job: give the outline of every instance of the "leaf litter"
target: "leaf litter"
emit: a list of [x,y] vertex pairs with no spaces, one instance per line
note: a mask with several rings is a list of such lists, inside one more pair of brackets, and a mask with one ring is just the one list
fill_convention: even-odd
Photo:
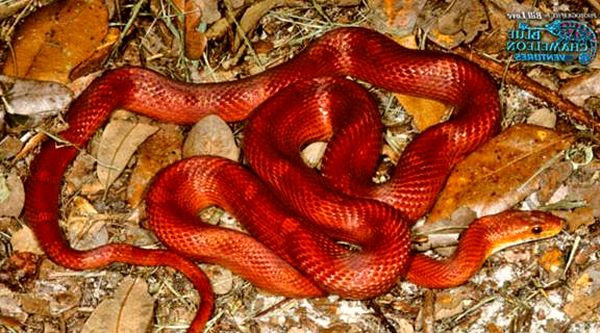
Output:
[[[568,218],[570,231],[550,240],[512,248],[492,257],[481,271],[468,284],[448,290],[429,292],[400,281],[396,288],[370,302],[344,300],[334,296],[311,300],[294,300],[265,294],[223,268],[206,266],[220,295],[207,331],[318,332],[410,332],[431,329],[456,332],[504,331],[508,330],[593,332],[599,328],[597,268],[599,260],[600,236],[598,225],[598,140],[564,123],[564,119],[546,120],[556,111],[523,90],[505,86],[500,95],[509,109],[505,123],[534,122],[556,130],[534,129],[533,133],[571,133],[573,137],[541,142],[543,147],[523,152],[523,142],[506,147],[508,160],[488,169],[527,170],[518,182],[494,172],[488,173],[502,187],[488,190],[510,198],[499,203],[478,203],[480,207],[519,206],[528,209],[547,208]],[[469,18],[458,4],[435,9],[451,15],[440,21],[439,13],[424,18],[415,14],[424,2],[415,1],[412,8],[403,12],[386,1],[369,1],[370,6],[332,6],[319,1],[290,6],[285,2],[277,9],[243,20],[249,25],[239,43],[247,49],[228,54],[227,41],[240,32],[236,17],[250,8],[238,1],[218,8],[221,18],[207,29],[220,24],[222,33],[202,47],[203,73],[195,71],[193,62],[170,50],[170,42],[156,43],[151,51],[127,47],[122,54],[97,50],[113,50],[111,44],[101,43],[111,33],[92,33],[99,44],[82,47],[69,38],[65,47],[75,47],[87,55],[73,61],[57,58],[51,63],[31,56],[30,68],[74,68],[83,63],[95,63],[85,73],[105,63],[107,58],[115,65],[135,61],[143,54],[145,64],[179,79],[189,78],[218,81],[244,76],[285,60],[307,41],[323,31],[339,25],[364,24],[366,18],[384,18],[372,25],[401,31],[400,21],[421,28],[436,26],[429,40],[444,46],[469,43],[500,52],[498,40],[487,38],[482,21],[473,19],[486,14],[480,10]],[[54,265],[46,259],[41,262],[37,280],[26,280],[14,291],[1,288],[0,315],[14,320],[0,320],[0,325],[33,332],[58,330],[60,326],[76,332],[86,328],[105,331],[126,326],[124,322],[113,323],[116,315],[101,321],[104,303],[112,303],[110,313],[128,313],[137,326],[131,331],[144,332],[152,325],[154,331],[183,331],[194,314],[198,299],[187,280],[169,270],[161,268],[133,268],[118,264],[105,271],[73,272]],[[101,228],[92,244],[123,241],[150,247],[160,247],[152,235],[136,226],[143,221],[142,207],[128,208],[124,201],[135,207],[156,166],[143,176],[133,176],[144,159],[161,166],[171,159],[143,152],[141,136],[135,143],[124,145],[121,137],[107,146],[129,146],[117,168],[124,174],[107,177],[106,184],[113,183],[105,196],[101,195],[108,186],[90,187],[96,180],[86,174],[96,161],[81,162],[80,171],[66,175],[68,196],[63,196],[67,230],[78,239],[88,228]],[[122,20],[144,30],[128,30],[129,38],[144,46],[146,40],[167,41],[165,32],[180,31],[159,10],[151,21],[143,15],[130,22],[122,6],[109,12],[109,19],[114,21],[116,12]],[[203,135],[216,136],[205,143],[207,151],[236,151],[243,134],[241,125],[220,126],[224,134],[207,132]],[[570,79],[573,91],[591,91],[582,97],[584,104],[594,95],[595,72]],[[25,231],[17,233],[6,227],[16,253],[38,251],[31,247],[31,234]],[[69,71],[40,70],[46,79],[64,82],[71,79]],[[3,167],[14,168],[24,178],[26,167],[19,158],[3,159]],[[210,213],[219,225],[231,225],[231,217],[214,209]],[[134,289],[144,303],[131,305],[123,296]],[[491,29],[502,32],[508,22],[490,16]],[[96,170],[108,164],[111,175],[118,151],[112,150],[106,163],[97,163]],[[451,209],[443,215],[468,220],[472,212],[452,213]],[[309,160],[316,165],[323,147],[317,145]],[[561,84],[561,71],[553,70],[548,77]],[[520,156],[544,155],[534,164]],[[575,152],[560,154],[575,139]],[[164,149],[170,151],[181,146],[176,139]],[[396,147],[383,147],[384,153],[397,155]],[[187,49],[186,43],[175,36],[171,42],[182,42],[180,48]],[[498,6],[487,6],[487,12],[498,12]],[[71,226],[74,218],[80,219],[81,227]],[[409,141],[413,130],[399,138]],[[550,174],[535,181],[544,169]],[[418,45],[423,46],[425,39],[417,35]],[[29,48],[44,50],[32,41]],[[40,19],[28,17],[34,27]],[[159,0],[155,8],[167,8]],[[503,138],[510,142],[518,133]],[[586,149],[591,151],[591,161],[586,158]],[[20,222],[14,218],[7,218],[14,225]],[[526,192],[519,191],[525,184],[529,186]],[[83,31],[76,31],[79,37],[85,38]],[[470,192],[484,188],[475,185]],[[543,1],[539,9],[547,10]],[[176,127],[171,133],[181,133]]]

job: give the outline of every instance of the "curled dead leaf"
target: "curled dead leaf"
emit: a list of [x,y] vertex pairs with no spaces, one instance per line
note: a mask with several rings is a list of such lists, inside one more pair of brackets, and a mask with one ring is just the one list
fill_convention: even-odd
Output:
[[70,80],[75,80],[90,73],[100,70],[105,61],[110,55],[115,45],[118,42],[121,32],[118,28],[110,27],[101,44],[92,52],[93,53],[76,66],[73,69],[69,74]]

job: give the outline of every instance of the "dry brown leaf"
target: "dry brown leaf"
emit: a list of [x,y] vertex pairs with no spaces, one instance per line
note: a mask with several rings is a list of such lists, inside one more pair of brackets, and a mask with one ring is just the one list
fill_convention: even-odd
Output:
[[[595,222],[593,213],[593,209],[589,202],[587,206],[578,208],[571,210],[562,210],[554,211],[553,214],[562,218],[567,221],[567,229],[571,232],[575,232],[579,227],[591,225]],[[594,201],[599,201],[598,199]]]
[[591,295],[587,296],[581,296],[576,298],[576,300],[565,305],[563,309],[566,314],[573,320],[582,321],[591,321],[598,317],[598,313],[597,310],[600,305],[600,290],[598,290]]
[[240,29],[236,35],[235,39],[232,46],[232,50],[237,50],[240,46],[243,40],[242,36],[245,34],[247,36],[255,29],[259,21],[266,13],[275,8],[286,6],[295,6],[302,2],[298,0],[264,0],[256,3],[249,7],[244,13],[239,23]]
[[51,316],[50,306],[50,301],[45,299],[41,299],[32,293],[30,294],[24,294],[20,295],[20,302],[23,308],[27,313],[34,314],[39,314],[45,316]]
[[17,252],[28,252],[40,255],[44,254],[43,250],[40,247],[35,236],[29,227],[23,226],[21,229],[12,234],[11,241],[11,245],[13,250]]
[[38,263],[40,260],[40,256],[29,252],[18,252],[14,251],[7,258],[3,258],[0,268],[0,284],[5,285],[14,290],[22,290],[24,285],[28,285],[36,278],[38,271]]
[[75,80],[88,74],[101,69],[105,61],[110,55],[115,45],[118,42],[121,32],[118,28],[110,27],[101,44],[95,49],[91,55],[80,63],[70,72],[69,76],[70,80]]
[[434,305],[435,312],[434,316],[435,320],[439,320],[457,315],[463,312],[472,302],[471,298],[472,296],[472,290],[468,286],[439,291],[441,292],[436,293],[435,302],[435,307]]
[[578,106],[583,106],[586,99],[592,96],[600,96],[600,71],[596,71],[591,73],[572,80],[563,85],[560,90],[561,95],[562,95]]
[[[0,284],[0,313],[5,316],[9,316],[14,319],[18,320],[20,322],[25,322],[28,316],[28,314],[23,311],[22,307],[17,295],[12,291],[5,286]],[[11,324],[9,319],[4,319],[0,324],[1,325],[8,321],[9,324]],[[8,325],[9,328],[11,325]]]
[[81,330],[82,333],[94,333],[98,332],[107,333],[138,333],[147,331],[151,322],[154,304],[152,298],[147,291],[148,286],[145,281],[137,279],[125,278],[120,284],[112,298],[105,299],[99,305],[84,324]]
[[64,178],[65,182],[65,189],[66,193],[71,194],[81,190],[83,185],[97,181],[95,177],[93,172],[96,167],[96,159],[92,155],[86,154],[79,154],[75,159],[70,169],[66,174]]
[[563,136],[551,130],[531,125],[517,125],[510,128],[491,140],[456,166],[450,176],[445,187],[430,214],[428,221],[433,222],[452,215],[454,211],[461,207],[467,207],[476,212],[478,216],[494,214],[509,208],[521,201],[540,186],[539,171],[547,162],[571,144],[572,138],[567,136]]
[[[201,2],[193,0],[184,0],[183,12],[185,13],[184,26],[185,52],[186,57],[193,60],[197,60],[201,58],[207,43],[207,39],[204,33],[196,30],[202,22],[201,21]],[[206,2],[210,3],[213,1],[208,1]]]
[[555,113],[550,110],[546,108],[541,108],[536,110],[528,117],[526,122],[529,124],[540,126],[548,128],[555,128],[557,117]]
[[560,191],[556,191],[548,202],[555,205],[561,201],[568,202],[580,202],[584,204],[582,207],[566,210],[557,210],[552,213],[563,218],[567,221],[568,229],[573,232],[583,226],[587,226],[593,224],[596,218],[600,218],[600,188],[597,176],[600,172],[600,162],[595,160],[587,164],[578,168],[578,179],[569,179],[567,186],[561,186]]
[[[449,5],[444,4],[442,8],[433,8],[429,9],[425,8],[424,13],[428,13],[431,18],[435,18],[436,22],[429,30],[428,37],[437,44],[448,49],[455,47],[461,44],[470,42],[482,31],[488,30],[488,21],[485,8],[479,0],[454,1]],[[435,3],[431,3],[431,6],[439,6]],[[429,20],[425,19],[425,24],[429,24]]]
[[[600,319],[600,312],[597,311],[600,304],[600,263],[597,262],[587,267],[584,271],[580,273],[577,279],[571,285],[571,289],[573,296],[572,301],[566,304],[563,309],[570,318],[575,321],[596,321]],[[595,250],[591,248],[590,249],[592,254]]]
[[[302,0],[264,0],[252,4],[244,13],[242,17],[239,21],[239,27],[232,45],[232,50],[238,50],[242,43],[244,35],[251,36],[251,34],[256,28],[262,17],[275,8],[284,7],[294,7],[306,5],[306,1]],[[360,4],[360,0],[337,0],[333,1],[329,0],[317,0],[314,2],[320,5],[343,6],[354,6]],[[211,31],[212,36],[220,34],[219,32]]]
[[128,120],[116,119],[112,119],[105,128],[98,148],[97,157],[99,164],[97,170],[97,175],[104,188],[108,188],[121,173],[125,168],[129,160],[140,144],[147,138],[158,130],[158,127],[147,124],[133,122]]
[[15,59],[9,56],[3,68],[3,73],[7,75],[68,83],[70,71],[83,60],[88,58],[101,43],[107,33],[108,25],[108,13],[103,0],[69,0],[67,1],[57,1],[37,11],[28,17],[20,27],[14,38],[14,49]]
[[476,49],[482,51],[482,54],[496,54],[504,51],[508,35],[506,32],[510,29],[515,27],[516,22],[508,18],[506,13],[511,12],[519,12],[533,10],[529,8],[516,7],[521,5],[516,2],[510,1],[503,1],[498,3],[484,2],[482,3],[485,5],[490,27],[486,32],[481,34],[471,45]]
[[25,198],[24,186],[20,178],[14,173],[7,174],[0,174],[0,216],[18,217],[23,207]]
[[[81,284],[77,279],[61,278],[51,277],[53,278],[46,279],[42,282],[33,284],[26,294],[21,294],[20,298],[24,310],[31,314],[39,314],[46,317],[50,317],[58,313],[63,313],[79,307],[81,303],[82,293],[82,288]],[[49,260],[43,260],[39,267],[39,276],[47,276],[48,272],[48,266]],[[56,274],[56,267],[53,273]]]
[[106,227],[106,220],[98,218],[99,216],[97,211],[92,204],[82,197],[78,196],[73,199],[74,208],[69,210],[69,215],[67,219],[68,228],[67,229],[67,237],[72,247],[79,250],[86,250],[98,247],[107,243],[109,238],[108,231]]
[[210,280],[213,291],[216,295],[223,295],[228,293],[232,289],[233,285],[233,275],[231,271],[223,267],[216,265],[203,265],[202,270],[206,273]]
[[203,53],[207,42],[207,38],[204,32],[201,32],[197,29],[203,24],[209,24],[214,22],[220,18],[217,1],[213,0],[174,0],[173,3],[178,8],[181,13],[184,13],[183,28],[184,33],[185,53],[186,57],[193,60],[196,60],[200,59]]
[[[11,135],[7,135],[2,139],[0,141],[0,160],[4,160],[9,159],[17,155],[23,146],[23,142],[15,136]],[[1,132],[1,126],[0,129]]]
[[132,172],[127,189],[127,200],[132,207],[136,207],[142,200],[147,186],[157,172],[164,167],[173,163],[181,158],[181,149],[183,142],[183,136],[178,126],[170,124],[160,124],[160,130],[146,140],[139,148],[137,162]]
[[0,83],[2,84],[4,92],[4,97],[7,102],[6,109],[8,113],[29,116],[40,114],[46,115],[50,114],[54,115],[59,113],[63,109],[72,101],[72,94],[70,90],[62,85],[55,82],[19,79],[0,75]]
[[392,29],[400,35],[412,33],[417,21],[419,13],[422,11],[427,1],[423,0],[369,0],[368,3],[373,12],[372,14],[375,19],[373,19],[374,23],[380,25],[382,29],[388,30]]
[[234,136],[229,126],[219,117],[215,115],[208,115],[196,123],[190,131],[183,147],[183,156],[188,157],[198,155],[211,155],[224,157],[235,161],[239,160],[240,150],[235,143]]

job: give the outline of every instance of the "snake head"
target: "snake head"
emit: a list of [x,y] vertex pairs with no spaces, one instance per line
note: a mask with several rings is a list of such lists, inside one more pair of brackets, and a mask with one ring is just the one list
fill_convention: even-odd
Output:
[[484,217],[474,222],[478,226],[472,225],[476,229],[483,228],[490,245],[486,254],[486,258],[490,255],[503,249],[516,245],[528,242],[552,237],[558,234],[562,229],[564,224],[564,220],[556,216],[546,212],[536,211],[520,211],[510,210],[494,215]]

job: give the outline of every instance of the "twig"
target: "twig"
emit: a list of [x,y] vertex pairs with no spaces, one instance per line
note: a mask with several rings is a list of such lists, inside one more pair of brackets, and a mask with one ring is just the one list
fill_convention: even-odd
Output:
[[535,96],[549,103],[565,115],[570,118],[588,127],[597,133],[600,133],[600,122],[596,121],[581,108],[569,101],[565,99],[556,92],[550,90],[527,76],[521,72],[516,70],[506,72],[505,68],[502,64],[483,57],[464,47],[458,47],[452,50],[457,54],[474,62],[486,69],[494,75],[501,78],[505,77],[507,82],[518,86],[526,90]]
[[576,236],[573,246],[569,254],[569,257],[566,265],[562,275],[564,279],[564,277],[566,277],[567,272],[573,261],[581,240],[581,238],[578,234],[578,236]]
[[397,331],[387,318],[379,305],[375,300],[372,299],[367,302],[367,306],[373,310],[375,314],[380,320],[387,331],[387,332],[392,333],[397,333]]
[[263,316],[290,303],[290,302],[295,299],[291,298],[284,298],[278,302],[257,313],[253,316],[253,319],[255,319]]
[[434,324],[435,320],[435,295],[432,290],[427,290],[425,291],[422,309],[422,329],[423,333],[432,333],[436,332]]
[[479,302],[470,308],[466,310],[455,318],[453,320],[454,323],[457,323],[465,317],[471,313],[477,310],[482,307],[482,306],[495,300],[496,300],[496,297],[489,297]]

